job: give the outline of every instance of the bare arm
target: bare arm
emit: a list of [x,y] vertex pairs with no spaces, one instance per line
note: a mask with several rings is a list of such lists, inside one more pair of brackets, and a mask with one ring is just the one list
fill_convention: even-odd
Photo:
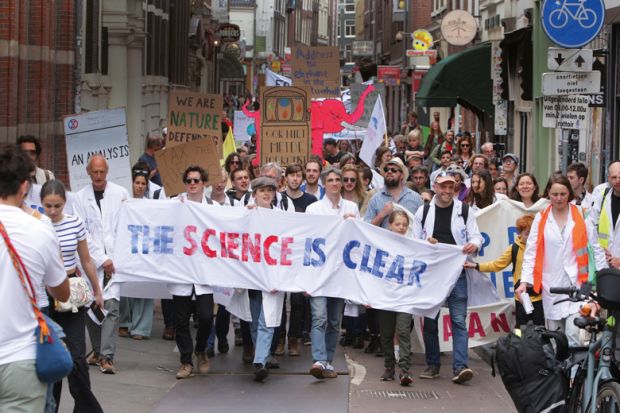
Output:
[[97,275],[95,265],[89,254],[88,245],[86,240],[78,241],[78,249],[77,249],[80,259],[82,265],[91,284],[97,305],[101,308],[103,307],[103,301],[102,294]]
[[68,301],[70,297],[70,292],[69,281],[66,277],[63,282],[57,286],[53,287],[47,286],[48,291],[53,298],[59,301],[64,302]]

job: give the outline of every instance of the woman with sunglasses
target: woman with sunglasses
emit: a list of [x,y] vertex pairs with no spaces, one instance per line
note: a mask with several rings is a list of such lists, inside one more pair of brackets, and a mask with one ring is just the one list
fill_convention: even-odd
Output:
[[359,171],[356,165],[347,164],[343,166],[341,170],[343,175],[343,184],[341,192],[343,198],[357,204],[360,211],[366,200],[366,194],[363,187],[363,184],[359,177]]
[[[77,216],[64,214],[64,209],[66,202],[66,192],[63,183],[54,179],[45,183],[41,190],[41,201],[47,216],[51,220],[59,241],[59,245],[65,269],[69,278],[81,276],[77,271],[78,257],[86,275],[89,279],[97,307],[103,308],[104,303],[94,263],[90,256],[86,238],[87,234],[83,221]],[[69,385],[70,393],[74,399],[74,411],[104,412],[91,390],[88,365],[86,361],[86,341],[85,332],[87,307],[79,307],[76,312],[56,312],[54,306],[50,306],[50,315],[63,329],[66,335],[65,342],[71,354],[73,361],[73,369],[67,378]],[[54,384],[53,395],[58,409],[62,391],[62,380]]]
[[464,135],[457,140],[456,153],[458,158],[463,162],[462,166],[466,174],[470,176],[471,170],[471,165],[468,164],[470,160],[474,154],[473,151],[473,141],[471,137],[472,136]]
[[[242,163],[241,156],[237,152],[233,152],[228,155],[225,160],[224,164],[224,168],[226,173],[228,177],[234,171],[242,168]],[[231,189],[232,185],[231,181],[228,178],[226,185],[226,189]]]
[[[131,337],[132,339],[140,341],[150,337],[152,331],[154,300],[145,298],[121,297],[120,306],[120,318],[118,335],[121,337]],[[144,162],[137,162],[132,169],[132,188],[133,198],[140,199],[149,199],[149,185],[150,167]]]

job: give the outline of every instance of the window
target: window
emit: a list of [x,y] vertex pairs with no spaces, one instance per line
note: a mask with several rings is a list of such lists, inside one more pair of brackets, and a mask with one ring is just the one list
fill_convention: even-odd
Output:
[[85,48],[84,53],[85,61],[85,65],[84,69],[85,73],[97,73],[99,69],[99,0],[88,0],[86,3],[85,18],[86,22],[85,31]]
[[345,20],[345,37],[355,37],[355,21],[353,20]]
[[354,13],[355,11],[355,0],[340,0],[339,3],[339,10],[340,12],[349,13]]

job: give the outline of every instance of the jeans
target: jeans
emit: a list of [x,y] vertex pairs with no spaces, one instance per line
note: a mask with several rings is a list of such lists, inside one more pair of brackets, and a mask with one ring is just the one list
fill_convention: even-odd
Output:
[[207,340],[211,331],[213,315],[213,294],[204,294],[202,295],[196,295],[196,309],[198,313],[198,330],[196,334],[196,343],[194,348],[190,328],[190,318],[193,309],[192,300],[192,296],[173,296],[175,315],[175,340],[180,353],[180,362],[183,364],[188,364],[192,365],[192,349],[196,352],[206,352]]
[[344,299],[329,297],[311,297],[310,302],[312,313],[312,328],[311,332],[312,350],[313,361],[329,362],[333,361],[336,348],[340,333],[340,326],[344,305]]
[[272,342],[274,335],[274,327],[267,327],[262,302],[262,292],[258,291],[254,291],[254,293],[250,295],[250,308],[252,317],[251,328],[251,333],[255,348],[254,364],[259,364],[266,365],[270,358]]
[[117,331],[119,323],[119,300],[113,299],[109,299],[104,302],[104,308],[109,312],[100,327],[87,316],[87,323],[86,323],[92,346],[94,353],[113,361],[115,353],[117,338]]
[[[462,368],[467,367],[468,357],[468,332],[466,324],[467,308],[467,280],[466,273],[462,272],[456,284],[446,300],[450,314],[453,348],[453,370],[455,373]],[[428,366],[440,366],[440,351],[438,331],[438,315],[435,319],[424,317],[423,336],[425,348],[426,362]]]
[[391,311],[379,310],[379,316],[381,343],[384,355],[384,367],[389,368],[393,368],[396,363],[394,351],[394,337],[396,332],[399,339],[399,348],[400,352],[398,364],[402,370],[408,371],[411,366],[411,328],[412,314],[396,312]]
[[120,327],[128,328],[131,335],[139,335],[145,337],[150,337],[152,330],[154,299],[132,298],[121,297],[120,308]]
[[[52,319],[58,323],[63,329],[66,335],[65,342],[73,360],[73,368],[67,378],[69,385],[69,390],[74,400],[74,412],[91,412],[95,413],[103,411],[91,389],[91,385],[89,375],[89,368],[86,361],[86,345],[85,332],[86,314],[87,308],[81,307],[77,313],[67,312],[54,312],[52,309]],[[56,402],[56,412],[58,411],[62,390],[62,380],[54,384],[53,394]]]

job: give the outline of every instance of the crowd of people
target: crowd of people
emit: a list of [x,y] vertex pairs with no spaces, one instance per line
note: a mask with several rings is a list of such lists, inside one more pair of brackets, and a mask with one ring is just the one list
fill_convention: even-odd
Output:
[[[360,142],[324,139],[324,157],[311,156],[304,165],[258,164],[252,147],[243,146],[226,157],[220,177],[211,178],[201,166],[189,165],[181,177],[185,191],[173,197],[180,202],[196,202],[230,207],[279,209],[291,213],[333,215],[346,219],[359,219],[406,237],[459,246],[468,258],[457,281],[446,301],[452,324],[452,382],[462,385],[475,375],[468,365],[467,296],[467,270],[496,271],[513,265],[517,326],[530,320],[565,332],[573,344],[580,339],[572,320],[579,308],[572,303],[554,306],[549,287],[574,285],[587,280],[589,268],[620,267],[620,237],[616,237],[620,206],[620,161],[609,164],[608,179],[591,193],[587,190],[588,169],[582,164],[571,164],[566,174],[553,173],[542,192],[533,174],[519,172],[519,158],[511,153],[496,155],[493,143],[483,143],[477,153],[471,133],[442,132],[436,120],[426,138],[412,114],[398,135],[392,136],[376,150],[374,165],[365,165],[358,156]],[[86,168],[92,182],[83,188],[73,188],[71,212],[64,211],[68,198],[64,185],[37,164],[42,150],[37,138],[26,135],[0,152],[0,228],[15,245],[36,289],[37,306],[63,326],[74,367],[67,380],[77,411],[103,411],[90,387],[89,366],[97,366],[103,374],[116,374],[115,354],[118,336],[141,341],[152,337],[154,299],[105,297],[102,291],[115,272],[114,252],[115,226],[122,203],[129,198],[167,199],[153,154],[164,145],[160,137],[148,137],[144,154],[131,170],[132,192],[108,180],[108,163],[103,156],[93,155]],[[228,333],[232,324],[235,346],[243,346],[242,361],[254,365],[254,380],[262,383],[285,356],[298,357],[303,346],[311,346],[313,362],[308,372],[317,379],[337,379],[333,363],[338,344],[383,356],[385,370],[380,379],[408,386],[413,382],[411,351],[412,314],[375,309],[335,297],[310,297],[303,293],[249,290],[251,322],[239,319],[214,302],[213,285],[170,284],[171,299],[160,300],[165,326],[162,339],[176,341],[181,361],[175,378],[182,379],[209,372],[209,359],[218,353],[229,353]],[[62,382],[46,385],[38,380],[34,372],[36,322],[8,252],[2,248],[0,258],[5,274],[0,279],[0,313],[15,315],[0,319],[0,406],[18,406],[25,411],[58,411]],[[474,262],[483,240],[476,222],[475,212],[508,199],[536,212],[526,213],[515,223],[518,233],[515,243],[491,262]],[[84,276],[90,283],[95,307],[106,310],[102,324],[86,316],[86,306],[65,313],[57,304],[68,300],[70,279]],[[437,318],[426,318],[423,327],[426,367],[417,377],[432,380],[440,376],[440,353]],[[24,201],[35,185],[40,185],[40,199],[44,214],[27,206]],[[528,292],[535,310],[528,314],[518,298]],[[276,320],[264,311],[267,305],[278,309]],[[91,354],[86,353],[86,328],[89,334]],[[346,306],[357,309],[343,317]]]

